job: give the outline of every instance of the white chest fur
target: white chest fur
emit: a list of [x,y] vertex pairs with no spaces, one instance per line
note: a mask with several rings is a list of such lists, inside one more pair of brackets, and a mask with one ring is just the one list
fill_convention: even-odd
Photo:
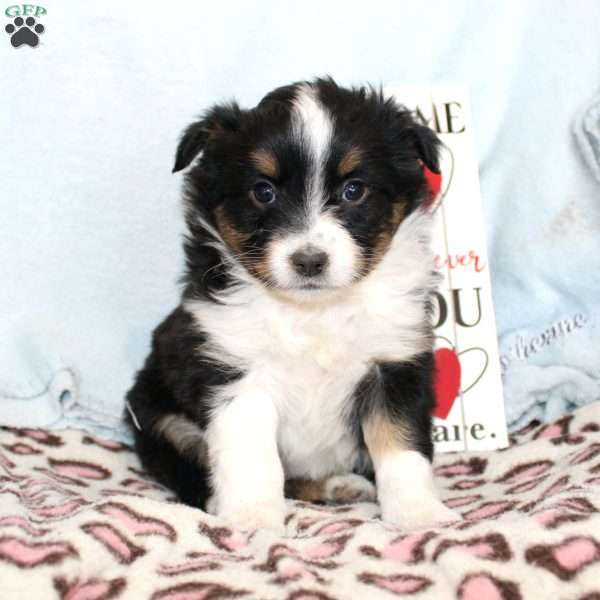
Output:
[[278,418],[277,434],[279,451],[287,476],[317,477],[349,471],[356,457],[356,443],[349,431],[347,418],[355,386],[376,361],[405,361],[427,349],[429,341],[424,323],[424,301],[431,284],[431,256],[428,248],[427,217],[416,215],[404,223],[395,237],[390,249],[376,268],[363,280],[341,294],[316,302],[294,302],[279,298],[258,284],[246,284],[222,298],[223,304],[190,301],[186,305],[210,340],[209,353],[219,360],[237,366],[245,373],[244,377],[216,393],[217,398],[232,398],[251,392],[275,405]]

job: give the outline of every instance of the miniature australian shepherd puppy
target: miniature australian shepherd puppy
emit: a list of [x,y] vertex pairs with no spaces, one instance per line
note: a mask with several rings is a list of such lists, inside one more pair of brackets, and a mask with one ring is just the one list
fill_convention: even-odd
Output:
[[345,89],[328,78],[277,88],[249,111],[234,103],[215,106],[183,133],[173,171],[185,170],[186,267],[181,303],[154,331],[152,349],[127,398],[128,418],[140,459],[149,472],[176,492],[182,502],[208,510],[242,529],[266,528],[284,530],[285,497],[324,502],[379,501],[384,521],[409,529],[455,520],[458,516],[437,498],[432,470],[431,412],[434,405],[432,338],[429,297],[435,283],[429,239],[432,220],[425,168],[438,173],[439,139],[407,110],[374,89]]

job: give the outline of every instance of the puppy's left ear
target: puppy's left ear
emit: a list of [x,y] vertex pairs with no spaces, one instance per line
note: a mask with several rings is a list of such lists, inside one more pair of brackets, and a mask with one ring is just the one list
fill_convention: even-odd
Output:
[[184,131],[177,149],[175,162],[172,172],[177,172],[188,166],[205,148],[211,138],[229,132],[235,132],[240,128],[242,112],[237,103],[233,102],[229,104],[217,105],[208,111],[201,120],[192,124]]
[[409,128],[407,133],[413,138],[418,157],[429,170],[436,174],[440,173],[439,157],[441,142],[434,131],[428,127],[420,124],[415,124]]

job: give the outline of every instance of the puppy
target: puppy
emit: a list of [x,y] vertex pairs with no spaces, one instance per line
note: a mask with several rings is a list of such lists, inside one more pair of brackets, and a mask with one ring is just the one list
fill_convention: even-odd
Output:
[[439,140],[408,111],[374,89],[344,89],[328,78],[276,88],[253,109],[244,110],[234,103],[214,106],[201,120],[190,125],[181,138],[173,171],[189,168],[185,177],[184,200],[187,231],[184,244],[186,263],[181,304],[154,330],[152,350],[127,397],[127,415],[142,464],[160,481],[172,488],[183,502],[208,510],[245,529],[284,529],[285,496],[313,501],[340,502],[378,499],[384,520],[410,530],[458,518],[436,496],[432,472],[431,411],[434,405],[432,343],[429,297],[435,283],[429,240],[432,221],[425,168],[437,173]]

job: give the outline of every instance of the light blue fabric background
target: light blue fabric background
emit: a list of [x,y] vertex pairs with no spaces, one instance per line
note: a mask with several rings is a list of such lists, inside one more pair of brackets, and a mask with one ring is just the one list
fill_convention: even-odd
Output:
[[[48,14],[40,19],[46,28],[40,47],[13,49],[4,31],[0,31],[0,135],[0,422],[17,425],[48,426],[80,425],[117,438],[124,394],[148,351],[151,330],[177,302],[181,254],[180,176],[170,174],[177,137],[192,118],[213,102],[234,96],[249,106],[276,85],[330,73],[341,83],[404,83],[459,82],[470,86],[476,130],[496,308],[505,370],[507,413],[513,427],[533,416],[541,418],[598,397],[600,374],[600,188],[598,180],[598,92],[600,88],[600,3],[587,1],[441,2],[373,2],[96,2],[43,2]],[[538,338],[555,322],[575,318],[580,325],[565,334]],[[539,338],[526,358],[522,347]]]

